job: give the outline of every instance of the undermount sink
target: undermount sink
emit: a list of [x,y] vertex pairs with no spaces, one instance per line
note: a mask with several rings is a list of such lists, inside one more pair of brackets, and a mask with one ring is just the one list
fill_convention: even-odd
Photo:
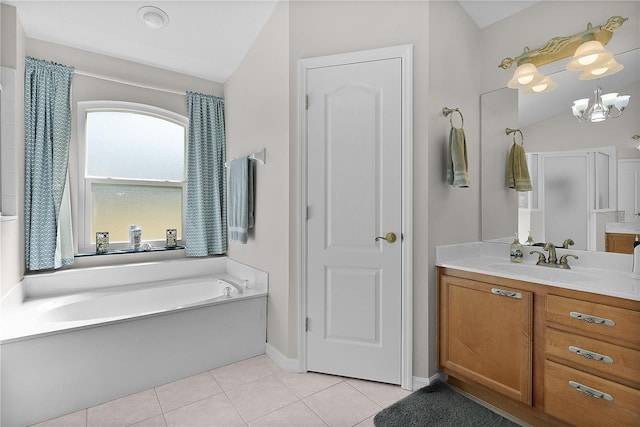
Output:
[[599,279],[598,277],[591,275],[578,272],[568,269],[564,269],[527,264],[507,263],[495,263],[489,265],[490,268],[507,273],[545,280],[565,282],[575,282],[594,281]]

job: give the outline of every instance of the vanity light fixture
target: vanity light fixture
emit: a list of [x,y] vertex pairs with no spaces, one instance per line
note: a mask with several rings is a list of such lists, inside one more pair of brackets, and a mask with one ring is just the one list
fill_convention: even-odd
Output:
[[167,14],[161,9],[154,6],[143,6],[138,11],[138,16],[141,21],[149,28],[154,29],[159,29],[166,26],[169,22],[169,18]]
[[567,69],[575,71],[582,71],[580,78],[584,80],[603,77],[621,70],[622,66],[613,60],[613,54],[604,48],[611,38],[614,31],[622,25],[627,19],[620,16],[612,16],[604,25],[595,27],[588,23],[586,31],[567,37],[555,37],[550,40],[542,47],[534,50],[525,47],[523,54],[514,58],[506,58],[497,66],[504,69],[510,68],[514,63],[518,65],[513,77],[509,82],[507,86],[511,88],[522,88],[524,94],[533,94],[547,92],[557,86],[550,78],[539,73],[536,68],[559,60],[573,56],[573,60],[567,65]]
[[609,118],[615,118],[620,117],[622,113],[628,105],[630,96],[628,95],[618,95],[618,93],[612,93],[602,94],[603,90],[598,82],[594,91],[594,103],[589,107],[589,98],[580,99],[575,101],[572,106],[573,115],[577,118],[579,122],[599,122],[607,120]]

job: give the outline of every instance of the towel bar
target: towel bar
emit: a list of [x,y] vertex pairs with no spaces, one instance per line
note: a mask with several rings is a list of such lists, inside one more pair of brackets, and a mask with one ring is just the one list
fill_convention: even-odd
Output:
[[450,119],[450,123],[453,128],[452,115],[452,113],[456,112],[460,115],[461,121],[461,129],[464,125],[464,118],[459,108],[454,108],[452,109],[445,106],[442,110],[443,116],[447,117],[451,115]]
[[513,143],[516,143],[516,133],[519,133],[521,137],[521,145],[524,146],[524,139],[523,134],[520,129],[505,128],[505,133],[508,135],[512,134],[513,136]]
[[[262,164],[266,164],[266,148],[264,148],[258,152],[255,152],[247,156],[249,158],[257,161],[261,163]],[[230,166],[230,162],[225,162],[225,168],[227,168]],[[231,159],[235,161],[236,158]]]

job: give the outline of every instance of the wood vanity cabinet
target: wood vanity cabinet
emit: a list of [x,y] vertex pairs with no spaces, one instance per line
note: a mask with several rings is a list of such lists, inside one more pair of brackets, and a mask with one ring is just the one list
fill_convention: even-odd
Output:
[[633,254],[633,245],[635,241],[635,234],[613,233],[606,233],[606,237],[605,244],[607,252],[611,252],[627,254]]
[[535,426],[640,426],[640,302],[447,268],[438,267],[438,368],[449,375],[449,383]]
[[533,309],[533,293],[509,287],[497,286],[490,284],[442,274],[440,282],[440,342],[439,352],[440,368],[483,385],[507,397],[531,405]]

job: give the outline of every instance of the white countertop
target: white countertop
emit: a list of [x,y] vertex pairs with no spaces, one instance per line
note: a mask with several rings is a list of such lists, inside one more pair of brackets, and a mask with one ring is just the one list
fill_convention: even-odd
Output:
[[509,245],[498,243],[476,242],[472,243],[436,247],[436,265],[466,271],[537,283],[545,285],[640,301],[640,278],[632,275],[632,255],[565,249],[557,249],[557,258],[567,253],[578,255],[579,259],[569,258],[570,270],[566,270],[535,265],[538,258],[537,254],[530,255],[531,250],[543,251],[541,247],[523,246],[525,255],[523,263],[511,263],[509,257]]

